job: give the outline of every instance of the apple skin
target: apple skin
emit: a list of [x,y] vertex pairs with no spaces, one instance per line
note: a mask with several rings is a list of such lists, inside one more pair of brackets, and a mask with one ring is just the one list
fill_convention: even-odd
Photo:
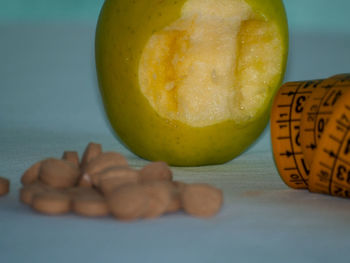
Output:
[[138,79],[138,65],[144,47],[149,37],[155,32],[163,28],[180,17],[181,8],[186,0],[106,0],[101,11],[96,29],[95,50],[97,75],[101,94],[106,113],[112,127],[124,144],[133,152],[142,158],[153,161],[162,160],[173,166],[194,166],[220,164],[231,160],[248,148],[260,135],[268,123],[272,100],[283,79],[288,53],[288,28],[286,14],[281,0],[245,0],[255,12],[261,13],[266,18],[277,23],[284,49],[283,60],[280,77],[276,86],[271,88],[270,94],[258,114],[248,122],[240,124],[230,120],[204,127],[192,127],[179,121],[166,119],[162,117],[154,110],[140,90]]

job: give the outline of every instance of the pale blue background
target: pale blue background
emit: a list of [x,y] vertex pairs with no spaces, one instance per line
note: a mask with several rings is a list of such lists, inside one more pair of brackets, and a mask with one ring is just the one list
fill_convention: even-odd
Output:
[[[7,176],[11,181],[11,193],[0,199],[0,263],[30,262],[41,263],[82,262],[86,263],[107,262],[193,263],[250,262],[304,262],[308,263],[348,262],[350,245],[350,201],[338,198],[289,189],[280,179],[272,158],[269,128],[252,147],[238,158],[223,165],[188,168],[173,168],[175,179],[191,182],[208,182],[223,190],[225,202],[222,211],[214,218],[207,220],[192,218],[180,212],[153,220],[125,223],[118,222],[111,217],[100,219],[87,219],[71,214],[59,217],[51,217],[39,215],[18,201],[19,177],[32,163],[50,156],[59,158],[64,150],[77,150],[81,155],[87,143],[93,141],[102,143],[105,150],[114,150],[124,153],[133,167],[138,168],[147,163],[131,153],[116,140],[105,118],[97,87],[94,63],[94,36],[96,20],[102,1],[82,0],[21,0],[0,0],[0,176]],[[290,54],[285,81],[328,77],[339,72],[350,72],[350,1],[300,0],[285,0],[290,26]]]

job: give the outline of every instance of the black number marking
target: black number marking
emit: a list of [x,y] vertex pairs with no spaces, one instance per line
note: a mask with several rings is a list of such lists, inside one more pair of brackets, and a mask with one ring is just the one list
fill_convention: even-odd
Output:
[[301,160],[303,167],[304,170],[307,175],[311,172],[310,171],[306,163],[305,162],[304,158],[301,159]]
[[346,173],[346,171],[347,171],[345,166],[343,165],[339,165],[337,171],[336,177],[341,181],[344,181],[345,177],[344,179],[344,173]]
[[318,132],[322,133],[324,129],[325,125],[325,122],[323,118],[320,118],[318,121],[317,128]]
[[300,143],[300,127],[301,126],[297,125],[293,127],[295,128],[293,129],[297,130],[297,133],[295,137],[295,142],[297,146],[298,146],[302,145]]
[[296,105],[295,110],[297,113],[301,113],[303,110],[303,102],[305,102],[306,98],[305,96],[299,96],[296,102]]
[[347,154],[349,153],[350,149],[350,139],[348,139],[346,145],[344,152],[344,154],[348,155]]
[[325,106],[334,106],[334,105],[341,96],[342,95],[342,91],[339,90],[339,91],[332,90],[330,94],[328,96],[323,104]]
[[337,169],[337,173],[336,176],[338,180],[343,181],[344,181],[349,184],[350,182],[350,170],[347,169],[344,165],[340,164]]

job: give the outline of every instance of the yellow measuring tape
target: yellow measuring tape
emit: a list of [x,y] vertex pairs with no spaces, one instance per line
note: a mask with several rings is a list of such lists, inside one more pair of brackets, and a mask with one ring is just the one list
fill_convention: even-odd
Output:
[[341,196],[350,196],[350,92],[350,74],[340,74],[327,79],[295,82],[288,82],[281,87],[274,100],[271,113],[271,139],[275,162],[280,175],[284,182],[292,188],[307,188],[311,191]]

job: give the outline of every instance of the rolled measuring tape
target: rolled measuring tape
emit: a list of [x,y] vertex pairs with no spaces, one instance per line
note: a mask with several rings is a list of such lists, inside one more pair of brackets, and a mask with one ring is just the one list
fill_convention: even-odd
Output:
[[[289,187],[300,189],[308,189],[314,192],[318,192],[336,195],[334,191],[329,191],[329,186],[332,183],[334,171],[328,171],[328,177],[322,176],[322,185],[318,170],[320,165],[320,158],[325,158],[325,156],[320,156],[321,149],[326,145],[331,144],[336,145],[329,137],[329,132],[332,128],[340,111],[343,113],[345,106],[346,99],[350,102],[349,92],[350,88],[350,74],[342,74],[325,79],[285,83],[279,90],[274,100],[271,111],[271,140],[275,164],[282,179]],[[350,153],[348,159],[350,166]],[[336,150],[332,148],[332,153]],[[332,159],[328,154],[328,159]],[[346,147],[341,145],[338,147]],[[328,186],[327,191],[325,185]],[[325,175],[324,169],[322,172]]]

